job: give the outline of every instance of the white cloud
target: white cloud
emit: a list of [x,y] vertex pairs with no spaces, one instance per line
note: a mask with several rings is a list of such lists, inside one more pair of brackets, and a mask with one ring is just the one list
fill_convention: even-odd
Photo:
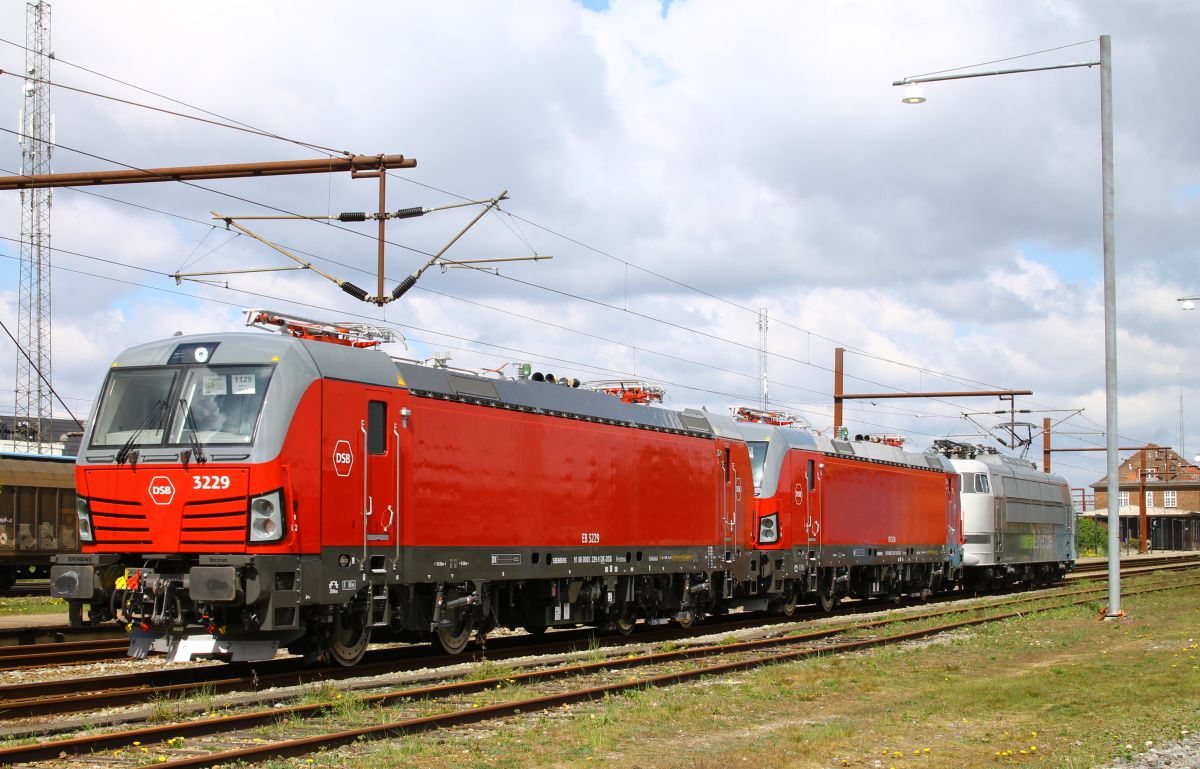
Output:
[[[1200,169],[1190,40],[1200,9],[1163,0],[1126,7],[1059,0],[1028,4],[1018,15],[1000,0],[961,4],[675,2],[664,19],[660,3],[616,0],[605,14],[552,0],[483,5],[295,2],[260,2],[217,11],[197,5],[181,23],[175,6],[59,0],[53,4],[54,80],[177,109],[182,108],[69,67],[71,61],[280,134],[365,153],[404,153],[421,165],[396,175],[476,198],[510,189],[508,209],[617,259],[526,224],[487,218],[448,254],[464,259],[539,251],[555,261],[504,266],[502,279],[465,271],[427,272],[421,286],[538,319],[534,322],[420,290],[382,312],[356,302],[309,272],[230,277],[231,286],[281,298],[269,301],[59,253],[54,264],[151,286],[147,288],[61,271],[55,274],[55,380],[70,397],[91,398],[107,361],[124,346],[176,331],[237,327],[237,307],[295,300],[302,315],[357,313],[407,324],[414,358],[452,346],[458,365],[482,367],[520,358],[581,378],[604,378],[606,368],[674,382],[671,404],[722,408],[758,394],[756,308],[770,308],[771,396],[822,419],[830,410],[832,350],[837,343],[960,377],[947,378],[852,353],[853,388],[966,389],[963,380],[1036,391],[1029,402],[1103,418],[1097,72],[1078,70],[932,85],[921,108],[900,106],[893,79],[1113,34],[1115,68],[1122,433],[1141,441],[1178,442],[1178,364],[1182,362],[1186,406],[1200,393],[1200,378],[1186,367],[1197,323],[1173,298],[1197,291]],[[65,190],[54,198],[54,246],[169,274],[227,238],[207,225],[210,209],[232,214],[265,213],[264,205],[306,214],[375,208],[374,182],[315,176],[202,183],[245,201],[179,185],[130,186],[96,191],[205,222],[191,223]],[[56,90],[57,141],[127,165],[150,166],[311,157],[305,149]],[[253,229],[311,254],[318,267],[373,291],[371,239],[312,224],[260,222]],[[913,436],[965,429],[957,414],[996,406],[987,402],[892,401],[850,408],[852,418]],[[470,215],[461,210],[388,225],[390,241],[435,252]],[[240,237],[189,269],[282,265],[286,259]],[[391,208],[450,202],[437,192],[393,179],[388,187]],[[428,257],[394,245],[388,249],[388,288]],[[1076,61],[1096,56],[1095,42],[1012,64]],[[6,39],[22,40],[24,4],[0,7]],[[107,167],[106,161],[58,150],[56,171]],[[1100,476],[1099,457],[1071,458],[1075,486]],[[0,235],[17,236],[17,204],[0,196]],[[0,284],[0,310],[6,323],[16,317],[14,287]],[[24,55],[12,46],[0,48],[0,69],[20,72]],[[2,77],[0,103],[19,108],[19,80]],[[0,388],[11,394],[14,351],[0,355]],[[20,159],[12,142],[0,165],[15,169]],[[643,271],[638,266],[700,289],[715,299]],[[1070,254],[1078,269],[1068,274],[1055,254]],[[15,279],[15,265],[0,259],[0,277]]]

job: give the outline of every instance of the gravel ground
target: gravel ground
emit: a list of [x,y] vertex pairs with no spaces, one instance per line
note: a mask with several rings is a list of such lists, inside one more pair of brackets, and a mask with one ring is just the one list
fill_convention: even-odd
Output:
[[1200,769],[1200,735],[1193,735],[1179,742],[1160,745],[1152,745],[1143,752],[1130,759],[1119,758],[1106,765],[1104,769],[1162,769],[1168,767],[1172,769]]

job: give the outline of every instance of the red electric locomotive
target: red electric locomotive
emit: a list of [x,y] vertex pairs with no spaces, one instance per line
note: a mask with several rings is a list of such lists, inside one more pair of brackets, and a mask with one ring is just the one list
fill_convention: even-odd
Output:
[[778,602],[784,613],[790,615],[798,602],[819,602],[824,610],[831,610],[842,597],[925,596],[955,586],[962,576],[962,532],[959,502],[959,478],[949,461],[939,455],[904,451],[899,446],[867,440],[837,440],[792,427],[755,423],[739,425],[751,455],[757,507],[757,549],[781,554],[775,560],[785,574]]
[[59,558],[52,573],[53,594],[70,600],[74,621],[115,615],[133,625],[132,654],[159,646],[181,661],[195,655],[227,655],[238,661],[272,656],[278,646],[351,664],[360,657],[370,638],[432,638],[452,653],[463,648],[471,633],[500,625],[541,630],[553,625],[598,624],[629,630],[638,618],[683,620],[731,606],[750,589],[750,459],[731,419],[627,404],[612,396],[531,379],[499,380],[395,361],[379,350],[357,348],[336,332],[322,341],[285,335],[221,334],[173,338],[133,348],[119,355],[104,384],[76,467],[83,554]]
[[530,629],[584,624],[630,631],[637,620],[683,622],[736,607],[790,609],[801,600],[835,601],[839,595],[917,592],[946,584],[957,551],[957,509],[948,462],[889,448],[883,455],[793,429],[743,424],[704,411],[672,411],[556,383],[552,377],[500,379],[398,361],[354,338],[352,330],[251,312],[251,319],[283,327],[285,334],[216,334],[172,338],[129,349],[113,363],[79,453],[76,481],[82,554],[59,556],[52,571],[52,594],[70,601],[73,623],[115,616],[132,625],[131,655],[161,649],[178,661],[200,655],[245,660],[272,657],[279,648],[348,665],[358,662],[370,640],[432,640],[452,654],[495,626]]

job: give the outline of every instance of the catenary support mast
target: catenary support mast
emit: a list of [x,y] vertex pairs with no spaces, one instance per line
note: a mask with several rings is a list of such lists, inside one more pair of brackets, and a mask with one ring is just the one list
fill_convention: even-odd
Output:
[[[51,366],[50,210],[52,199],[51,189],[31,189],[20,192],[22,217],[19,270],[17,341],[30,357],[16,355],[14,437],[22,435],[42,454],[51,442],[52,395],[50,390]],[[49,103],[50,27],[50,5],[39,0],[27,4],[26,75],[20,125],[22,156],[21,171],[24,176],[49,173],[53,139]]]

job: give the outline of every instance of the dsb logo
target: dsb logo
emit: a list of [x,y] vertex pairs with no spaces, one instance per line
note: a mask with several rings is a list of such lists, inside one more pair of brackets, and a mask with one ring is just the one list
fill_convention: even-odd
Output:
[[351,444],[346,440],[338,440],[334,447],[332,457],[334,470],[337,476],[342,477],[348,477],[351,473],[354,459]]
[[157,505],[169,505],[173,499],[175,492],[175,488],[170,478],[166,476],[156,476],[150,480],[149,491],[149,495],[152,501]]

